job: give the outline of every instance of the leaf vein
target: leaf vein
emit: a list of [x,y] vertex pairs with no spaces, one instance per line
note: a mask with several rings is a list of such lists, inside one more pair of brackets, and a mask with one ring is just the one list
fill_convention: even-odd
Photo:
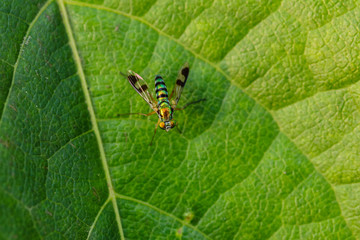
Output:
[[105,208],[106,206],[109,202],[110,200],[111,202],[111,198],[109,197],[104,203],[99,210],[97,215],[94,220],[93,224],[90,227],[90,231],[89,229],[88,235],[86,239],[88,240],[90,237],[94,228],[95,227],[98,220],[101,214]]
[[268,18],[278,10],[282,4],[282,0],[281,0],[276,9],[275,9],[267,15],[267,16],[257,23],[249,28],[246,33],[242,36],[236,41],[235,41],[233,46],[230,48],[229,49],[226,54],[224,54],[222,58],[217,61],[220,62],[224,59],[225,59],[228,54],[240,43],[242,39],[244,39],[251,30],[255,28],[265,20]]
[[[275,137],[274,135],[274,137],[269,145],[265,150],[260,160],[259,160],[257,165],[255,166],[253,170],[249,171],[249,174],[243,179],[239,182],[235,183],[235,184],[225,191],[219,194],[218,198],[214,202],[211,206],[209,206],[207,210],[203,215],[204,217],[208,211],[211,209],[225,193],[230,191],[230,190],[244,182],[247,178],[248,179],[251,174],[255,172],[258,167],[259,167],[261,162],[263,161],[264,157],[267,152],[271,147],[279,135],[280,131],[279,131]],[[239,227],[239,230],[234,234],[234,238],[235,238],[239,231],[242,224],[242,222]],[[251,213],[251,212],[246,216],[249,217]],[[199,224],[201,221],[200,219]]]
[[203,235],[206,239],[212,239],[208,236],[203,232],[197,228],[197,227],[190,224],[167,212],[147,202],[142,201],[128,196],[122,195],[118,193],[115,192],[116,197],[122,199],[131,201],[148,207],[156,211],[173,219],[194,230],[198,232]]
[[19,20],[27,25],[29,25],[28,21],[27,23],[25,19],[21,18],[20,17],[15,15],[11,13],[6,12],[2,10],[0,10],[0,13],[2,13],[9,16],[13,17]]
[[18,54],[16,62],[15,61],[14,67],[11,84],[8,92],[6,100],[4,104],[3,110],[0,116],[0,127],[2,122],[3,116],[5,112],[8,107],[7,106],[9,102],[10,95],[14,84],[16,72],[18,65],[20,61],[21,55],[23,51],[27,37],[29,36],[31,30],[39,18],[42,14],[53,1],[54,0],[48,0],[41,8],[33,20],[30,24],[25,35]]
[[112,201],[112,202],[121,239],[125,239],[118,208],[110,174],[109,167],[108,167],[104,148],[99,128],[97,122],[94,108],[91,99],[81,61],[76,45],[67,13],[64,3],[64,0],[57,0],[58,5],[60,10],[67,35],[68,35],[70,47],[72,51],[74,60],[80,79],[81,84],[84,94],[86,103],[88,107],[89,112],[92,125],[98,145],[101,161],[106,178],[107,183],[109,190],[109,197]]
[[11,198],[13,199],[23,207],[29,214],[32,219],[33,226],[37,233],[39,237],[40,240],[41,236],[39,231],[36,227],[35,222],[33,218],[33,216],[31,212],[31,208],[27,207],[23,202],[18,199],[9,192],[2,187],[4,186],[0,186],[0,189]]

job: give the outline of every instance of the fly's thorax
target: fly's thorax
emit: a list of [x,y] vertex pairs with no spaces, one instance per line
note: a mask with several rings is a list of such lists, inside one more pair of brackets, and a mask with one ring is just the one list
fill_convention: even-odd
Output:
[[169,102],[167,101],[163,101],[158,103],[158,114],[160,118],[160,120],[164,122],[165,121],[170,121],[172,119],[173,115],[173,110]]

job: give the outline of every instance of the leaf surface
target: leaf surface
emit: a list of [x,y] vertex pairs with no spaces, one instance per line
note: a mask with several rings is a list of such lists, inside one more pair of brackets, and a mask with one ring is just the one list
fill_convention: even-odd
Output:
[[[360,239],[360,224],[359,97],[359,9],[356,1],[237,1],[131,1],[27,1],[5,0],[0,5],[0,75],[0,200],[0,239],[280,239]],[[118,117],[121,113],[136,112],[148,113],[150,109],[119,73],[131,69],[138,73],[153,87],[153,78],[157,73],[163,76],[170,91],[174,85],[177,73],[184,62],[190,62],[190,75],[179,105],[206,97],[206,101],[174,113],[183,133],[158,131],[153,146],[149,146],[157,118],[140,116]]]

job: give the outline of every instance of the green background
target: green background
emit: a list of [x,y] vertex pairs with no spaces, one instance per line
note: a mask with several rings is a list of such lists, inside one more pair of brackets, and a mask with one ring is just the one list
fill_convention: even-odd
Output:
[[[283,1],[193,0],[135,0],[131,1],[107,0],[78,1],[56,0],[1,0],[0,8],[0,239],[273,239],[360,239],[360,85],[360,1],[296,0]],[[162,74],[170,90],[174,85],[177,73],[184,62],[190,62],[190,75],[179,105],[202,98],[208,99],[174,115],[183,133],[158,131],[153,146],[149,146],[157,118],[140,116],[118,117],[121,113],[150,111],[149,107],[119,73],[132,69],[141,75],[152,89],[154,74]]]

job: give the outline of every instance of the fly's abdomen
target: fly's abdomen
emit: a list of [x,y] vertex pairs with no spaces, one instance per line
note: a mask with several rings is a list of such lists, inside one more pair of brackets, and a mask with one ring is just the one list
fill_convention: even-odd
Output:
[[168,92],[165,83],[162,78],[161,76],[157,75],[155,78],[155,86],[156,96],[158,100],[159,104],[161,102],[168,101]]

